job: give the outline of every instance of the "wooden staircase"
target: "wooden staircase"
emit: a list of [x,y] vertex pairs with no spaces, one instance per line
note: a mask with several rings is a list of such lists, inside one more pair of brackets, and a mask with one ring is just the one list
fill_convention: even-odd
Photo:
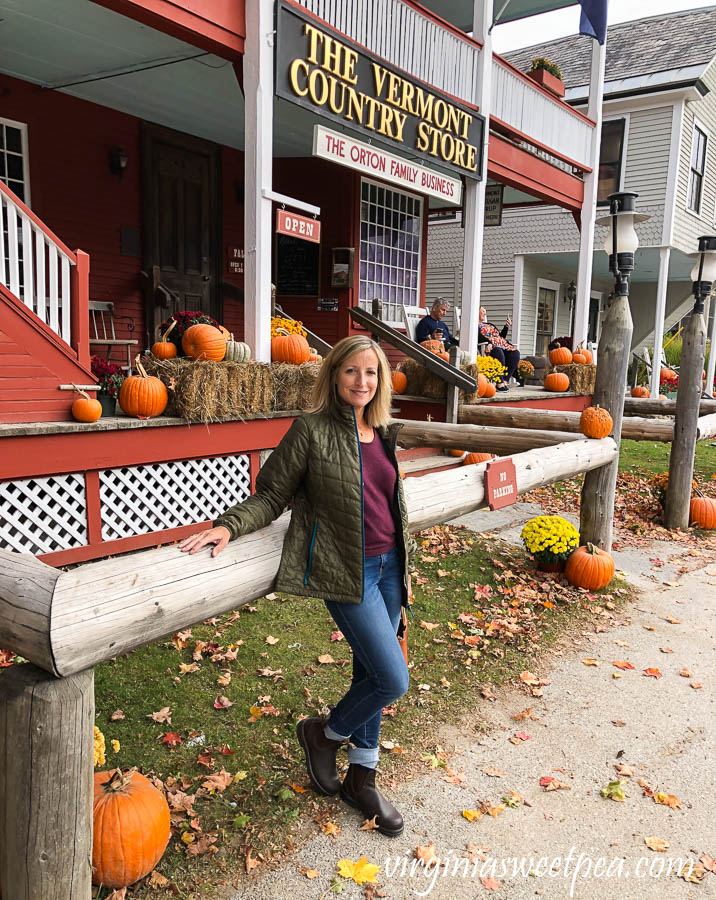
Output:
[[397,453],[398,462],[406,478],[420,476],[426,474],[453,469],[462,465],[462,459],[446,455],[440,448],[421,447],[409,449],[399,449]]

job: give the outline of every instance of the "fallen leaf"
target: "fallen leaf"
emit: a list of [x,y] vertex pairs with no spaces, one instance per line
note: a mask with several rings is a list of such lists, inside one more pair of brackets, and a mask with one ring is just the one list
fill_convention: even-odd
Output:
[[359,860],[355,862],[349,859],[342,859],[338,861],[337,866],[338,872],[341,877],[352,879],[356,884],[361,885],[367,882],[376,882],[375,877],[379,870],[379,866],[369,863],[366,856],[361,856]]
[[200,754],[197,758],[197,764],[202,765],[211,770],[214,766],[215,762],[210,752],[206,751]]
[[200,666],[195,662],[190,664],[184,663],[180,663],[179,669],[181,675],[189,674],[190,673],[194,673],[198,671]]
[[529,686],[536,686],[540,684],[539,679],[535,675],[528,671],[523,671],[520,675],[520,680],[524,683]]
[[149,877],[148,885],[154,889],[167,887],[170,883],[168,879],[155,869]]
[[462,816],[469,821],[472,822],[481,818],[483,814],[482,811],[474,809],[462,809]]
[[260,862],[252,857],[253,852],[253,848],[250,848],[247,853],[245,860],[245,868],[246,874],[250,874],[253,869],[260,865]]
[[702,682],[690,682],[690,687],[696,690],[701,689],[703,686]]
[[519,739],[521,741],[526,741],[530,739],[530,736],[523,731],[522,731],[515,733],[515,737]]
[[503,777],[506,773],[505,771],[497,768],[485,767],[482,769],[483,773],[491,777]]
[[421,628],[426,629],[424,630],[432,631],[438,628],[440,624],[427,622],[423,620],[420,620],[419,624]]
[[339,641],[344,640],[344,635],[340,630],[336,630],[331,633],[331,639],[330,637],[331,642]]
[[182,743],[182,740],[179,734],[173,732],[171,733],[166,733],[161,739],[162,742],[167,744],[171,750]]
[[171,714],[170,707],[167,706],[156,712],[147,715],[147,717],[152,718],[154,722],[160,723],[164,723],[171,724]]
[[341,830],[341,826],[335,823],[329,821],[320,825],[321,829],[324,834],[331,836],[336,837],[340,834]]
[[691,678],[693,673],[691,671],[688,667],[684,667],[679,671],[679,675],[686,678]]
[[359,829],[367,831],[377,830],[379,827],[377,824],[377,814],[370,819],[365,819]]
[[701,866],[695,865],[691,862],[685,864],[679,872],[679,876],[688,882],[698,884],[702,881],[706,874],[706,870]]
[[270,645],[274,645],[279,642],[278,641],[279,639],[274,637],[271,635],[267,635],[264,642]]
[[501,883],[491,876],[487,877],[480,877],[480,881],[485,889],[490,890],[496,890],[500,887]]
[[659,837],[651,835],[644,838],[644,841],[647,847],[653,851],[658,852],[665,852],[670,845],[670,843]]
[[330,664],[335,662],[334,658],[329,654],[323,654],[318,656],[318,662],[322,664]]
[[601,789],[600,793],[603,798],[621,802],[624,802],[625,798],[623,790],[623,784],[625,783],[620,780],[610,781],[607,786]]
[[231,707],[234,703],[228,699],[228,698],[222,695],[217,697],[214,702],[214,708],[219,709],[223,709]]
[[589,666],[598,667],[601,665],[600,661],[595,658],[591,658],[583,658],[582,661],[585,666]]
[[468,859],[472,864],[477,860],[484,861],[488,860],[484,853],[489,852],[489,847],[485,847],[468,842],[463,853],[463,857]]
[[218,677],[217,682],[220,686],[227,686],[231,681],[232,676],[230,671],[225,671]]
[[124,887],[113,891],[109,896],[108,894],[107,900],[125,900],[127,888]]
[[611,720],[613,725],[617,727],[623,727],[627,724],[623,721],[619,720]]
[[700,858],[699,861],[704,867],[707,870],[716,875],[716,859],[707,854],[703,854]]
[[665,618],[665,621],[669,622],[671,624],[678,624],[682,623],[676,618],[672,615],[670,615]]
[[435,859],[438,859],[435,849],[435,844],[432,842],[424,846],[417,845],[414,851],[414,858],[419,860],[426,866]]
[[536,721],[540,718],[532,713],[532,707],[529,707],[512,716],[511,718],[516,721],[524,720],[528,719]]
[[660,650],[661,652],[666,654],[670,654],[674,652],[673,649],[666,647],[661,647]]
[[666,805],[673,809],[682,808],[681,801],[676,796],[662,792],[658,792],[653,795],[654,802],[661,805]]
[[320,873],[318,869],[313,868],[309,868],[305,866],[299,866],[298,869],[299,873],[303,875],[310,880],[314,879],[319,876]]
[[117,721],[125,719],[125,715],[121,709],[117,709],[111,714],[110,719],[112,721]]
[[234,779],[233,775],[222,768],[220,772],[209,775],[204,778],[202,782],[202,788],[210,792],[214,792],[221,793],[232,783]]
[[623,670],[631,670],[635,669],[634,665],[627,661],[623,660],[615,660],[612,665]]
[[615,768],[617,772],[620,776],[630,777],[634,775],[634,769],[626,764],[616,764]]
[[643,670],[643,675],[647,677],[652,677],[658,679],[662,677],[662,675],[658,668],[649,667]]

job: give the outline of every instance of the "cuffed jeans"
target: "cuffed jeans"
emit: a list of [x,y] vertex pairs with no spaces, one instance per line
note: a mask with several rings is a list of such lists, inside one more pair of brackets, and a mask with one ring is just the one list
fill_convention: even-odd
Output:
[[378,742],[383,708],[404,694],[408,690],[409,674],[397,636],[403,589],[403,572],[398,551],[394,549],[384,555],[364,558],[364,595],[360,604],[325,601],[328,610],[353,651],[353,678],[348,691],[331,712],[325,731],[326,736],[335,740],[349,739],[354,746],[348,750],[348,762],[375,769],[379,756]]

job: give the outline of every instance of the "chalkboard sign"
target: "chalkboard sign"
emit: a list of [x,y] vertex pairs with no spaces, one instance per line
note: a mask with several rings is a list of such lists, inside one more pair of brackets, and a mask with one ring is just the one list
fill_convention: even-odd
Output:
[[282,295],[309,296],[318,296],[319,290],[319,273],[320,245],[296,238],[292,236],[276,234],[276,278],[277,294]]

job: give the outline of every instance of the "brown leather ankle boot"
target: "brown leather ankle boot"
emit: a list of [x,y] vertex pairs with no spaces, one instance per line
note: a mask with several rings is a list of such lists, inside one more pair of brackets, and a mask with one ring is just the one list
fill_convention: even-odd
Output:
[[375,785],[376,770],[356,764],[350,764],[344,780],[340,787],[341,798],[349,805],[360,810],[366,819],[372,819],[375,815],[379,832],[387,836],[398,836],[403,832],[404,826],[403,819],[401,815],[378,790]]
[[298,721],[296,730],[298,740],[305,753],[307,771],[313,788],[319,793],[326,795],[334,795],[340,790],[340,781],[336,767],[336,754],[343,741],[329,739],[323,732],[327,721],[319,716]]

